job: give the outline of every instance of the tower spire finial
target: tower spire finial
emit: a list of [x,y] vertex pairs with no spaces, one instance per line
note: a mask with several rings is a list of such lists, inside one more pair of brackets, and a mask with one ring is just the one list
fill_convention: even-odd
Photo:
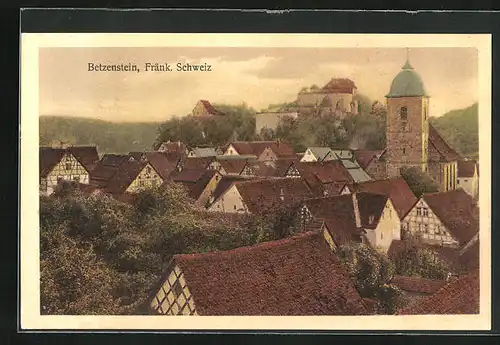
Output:
[[409,49],[407,46],[406,51],[406,60],[405,65],[401,68],[405,70],[406,69],[413,69],[413,68],[410,63],[409,58]]

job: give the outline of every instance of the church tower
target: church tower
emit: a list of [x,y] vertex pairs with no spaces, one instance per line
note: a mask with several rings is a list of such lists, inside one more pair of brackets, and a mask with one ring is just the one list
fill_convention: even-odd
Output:
[[426,91],[424,84],[421,78],[411,65],[407,56],[407,61],[392,82],[390,90],[386,96],[387,106],[386,149],[385,157],[387,164],[387,173],[388,177],[395,177],[400,176],[400,169],[404,166],[418,166],[423,172],[427,172],[428,152],[429,114],[429,96]]

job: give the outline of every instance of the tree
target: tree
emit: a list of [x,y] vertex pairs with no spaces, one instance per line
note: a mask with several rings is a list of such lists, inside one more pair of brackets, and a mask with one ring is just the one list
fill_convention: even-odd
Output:
[[390,283],[394,274],[394,266],[386,256],[364,244],[355,244],[341,245],[338,250],[338,256],[348,272],[361,296],[368,298],[375,298],[379,300],[379,306],[382,312],[388,314],[394,314],[399,307],[404,303],[402,292],[395,286]]
[[401,175],[404,179],[414,194],[417,198],[421,196],[425,193],[434,193],[439,191],[439,188],[437,184],[428,174],[424,172],[418,167],[408,167],[406,166],[401,168]]
[[448,263],[444,261],[432,250],[422,245],[420,239],[410,235],[405,237],[405,249],[397,254],[394,258],[394,263],[396,274],[406,276],[413,276],[430,279],[435,279],[442,280],[446,279],[448,274],[451,270]]

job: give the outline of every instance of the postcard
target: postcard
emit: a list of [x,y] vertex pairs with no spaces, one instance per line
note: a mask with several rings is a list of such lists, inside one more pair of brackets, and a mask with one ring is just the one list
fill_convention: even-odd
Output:
[[22,34],[21,59],[21,140],[20,317],[22,330],[265,330],[297,331],[320,330],[486,330],[491,328],[491,203],[489,187],[491,183],[491,35],[479,34],[314,34],[26,34]]

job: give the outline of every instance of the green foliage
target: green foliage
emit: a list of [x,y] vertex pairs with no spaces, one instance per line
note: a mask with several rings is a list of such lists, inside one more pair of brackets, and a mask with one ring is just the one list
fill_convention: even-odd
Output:
[[123,203],[103,194],[86,197],[70,184],[58,186],[55,197],[40,197],[40,235],[42,295],[43,312],[50,314],[132,314],[141,312],[140,308],[146,304],[150,289],[160,276],[173,255],[183,253],[199,253],[233,249],[238,247],[254,245],[263,241],[278,239],[294,234],[298,228],[296,224],[297,215],[285,209],[280,209],[268,216],[244,216],[236,218],[226,215],[203,212],[192,203],[183,187],[172,183],[161,189],[151,189],[140,192],[132,205]]
[[394,273],[394,266],[386,256],[366,245],[354,243],[340,246],[337,252],[340,259],[347,271],[349,275],[353,280],[357,289],[362,297],[371,298],[376,298],[379,302],[380,311],[385,314],[394,314],[403,302],[402,292],[396,287],[390,284]]
[[443,137],[459,154],[473,158],[477,158],[479,147],[478,110],[478,103],[476,103],[471,106],[466,108],[451,111],[439,117],[431,117],[430,120],[433,125]]
[[405,180],[412,191],[417,198],[426,193],[433,193],[439,191],[438,185],[435,180],[431,178],[428,174],[424,172],[418,167],[403,167],[401,170],[401,175]]
[[99,148],[99,153],[127,153],[131,151],[140,151],[151,149],[155,135],[158,129],[159,123],[128,123],[110,122],[94,119],[89,119],[73,117],[57,116],[41,116],[39,121],[40,129],[40,145],[50,145],[61,141],[73,145],[95,145]]
[[255,111],[244,103],[240,105],[214,104],[213,106],[225,114],[217,115],[209,119],[203,120],[193,117],[188,116],[182,117],[174,117],[162,124],[159,128],[155,142],[155,146],[164,141],[180,141],[190,146],[201,146],[205,145],[222,146],[231,140],[253,140],[255,132]]
[[396,274],[406,276],[413,276],[430,279],[445,280],[451,269],[448,264],[441,259],[439,257],[435,252],[428,248],[422,246],[419,240],[412,237],[405,240],[407,243],[405,250],[400,252],[394,259]]

